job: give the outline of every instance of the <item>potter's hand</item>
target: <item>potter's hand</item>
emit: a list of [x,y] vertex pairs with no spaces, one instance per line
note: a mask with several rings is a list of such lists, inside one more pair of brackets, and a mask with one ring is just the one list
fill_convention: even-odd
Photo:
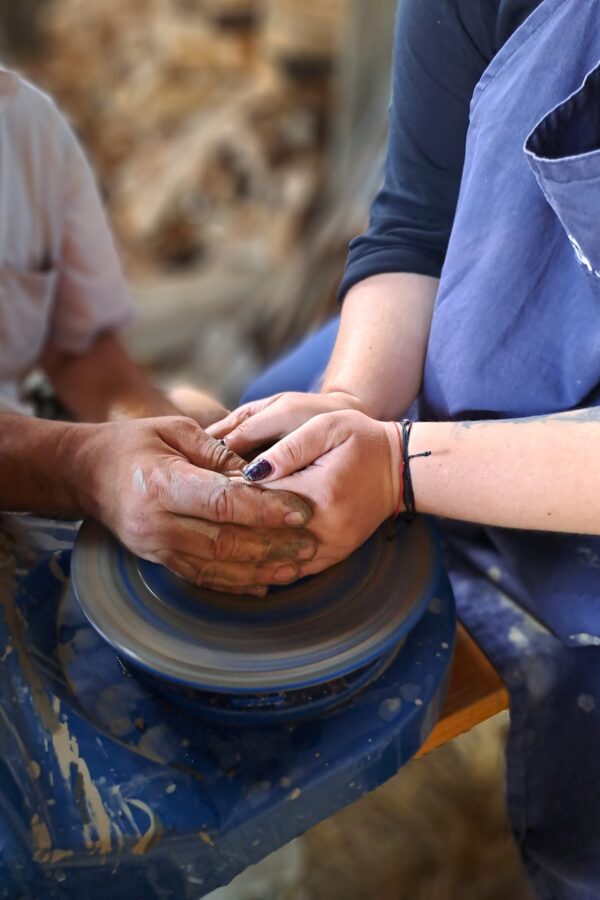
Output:
[[229,448],[243,455],[256,448],[268,445],[290,433],[317,415],[342,410],[362,410],[360,401],[352,395],[343,392],[321,393],[307,393],[287,392],[257,401],[253,401],[243,405],[223,419],[207,429],[209,434],[216,438],[225,438]]
[[314,574],[345,558],[368,538],[384,520],[396,511],[400,490],[400,444],[396,424],[376,421],[357,411],[342,411],[315,417],[264,453],[244,470],[244,477],[250,482],[258,482],[276,490],[292,491],[307,498],[313,504],[314,514],[309,527],[319,543],[315,557],[301,565],[301,575]]
[[302,527],[312,516],[308,503],[292,495],[261,491],[230,479],[226,475],[243,467],[244,461],[205,433],[194,421],[180,416],[76,427],[79,442],[72,456],[72,480],[82,508],[109,527],[133,553],[166,566],[183,578],[222,590],[263,594],[265,584],[291,581],[299,575],[299,561],[313,557],[316,549],[314,538]]

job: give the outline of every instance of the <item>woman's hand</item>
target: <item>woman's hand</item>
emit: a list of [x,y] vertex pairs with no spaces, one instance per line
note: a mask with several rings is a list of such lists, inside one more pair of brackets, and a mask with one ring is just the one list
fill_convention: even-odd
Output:
[[290,392],[278,394],[265,399],[244,404],[223,419],[207,429],[209,434],[218,439],[226,439],[228,447],[238,453],[244,455],[255,449],[268,445],[290,433],[317,415],[343,410],[354,410],[363,411],[361,404],[357,397],[341,391],[321,394]]
[[378,422],[357,411],[343,411],[318,415],[279,442],[244,470],[244,478],[253,483],[260,482],[275,490],[292,491],[310,500],[314,511],[309,528],[318,541],[318,549],[314,558],[300,565],[302,576],[318,572],[344,559],[366,540],[382,522],[396,511],[401,489],[401,461],[399,433],[395,423]]

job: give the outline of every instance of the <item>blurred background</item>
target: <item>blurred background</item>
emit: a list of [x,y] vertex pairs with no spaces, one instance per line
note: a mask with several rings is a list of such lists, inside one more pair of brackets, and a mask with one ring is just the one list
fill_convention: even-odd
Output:
[[[51,93],[71,119],[93,163],[117,238],[140,316],[126,338],[134,356],[148,366],[165,386],[185,381],[214,390],[228,404],[235,405],[242,390],[271,359],[332,314],[349,240],[364,228],[371,199],[379,183],[385,143],[395,0],[6,0],[0,4],[0,56]],[[504,900],[525,900],[529,895],[505,814],[503,750],[508,720],[505,714],[409,766],[383,787],[316,828],[218,892],[218,900]]]
[[385,137],[395,0],[377,0],[377,14],[362,0],[14,0],[1,4],[0,27],[2,56],[51,93],[70,117],[94,165],[139,310],[138,320],[127,339],[134,356],[154,369],[164,384],[186,380],[215,389],[226,403],[235,405],[242,390],[267,361],[331,314],[349,240],[362,229],[380,174]]

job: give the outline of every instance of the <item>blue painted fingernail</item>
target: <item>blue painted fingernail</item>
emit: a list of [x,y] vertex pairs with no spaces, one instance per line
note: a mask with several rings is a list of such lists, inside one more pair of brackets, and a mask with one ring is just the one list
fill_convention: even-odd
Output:
[[273,467],[269,461],[265,459],[259,459],[245,467],[242,474],[245,480],[252,482],[257,482],[262,480],[269,476],[273,471]]
[[218,439],[218,443],[225,447],[226,446],[226,442],[225,439],[221,438],[223,439]]

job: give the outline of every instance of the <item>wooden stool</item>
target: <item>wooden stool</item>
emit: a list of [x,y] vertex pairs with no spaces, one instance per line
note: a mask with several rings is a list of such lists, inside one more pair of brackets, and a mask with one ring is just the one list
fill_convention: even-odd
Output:
[[498,674],[488,659],[463,626],[459,625],[457,631],[456,646],[447,697],[441,717],[426,742],[417,755],[419,757],[444,744],[498,713],[508,708],[508,693]]

